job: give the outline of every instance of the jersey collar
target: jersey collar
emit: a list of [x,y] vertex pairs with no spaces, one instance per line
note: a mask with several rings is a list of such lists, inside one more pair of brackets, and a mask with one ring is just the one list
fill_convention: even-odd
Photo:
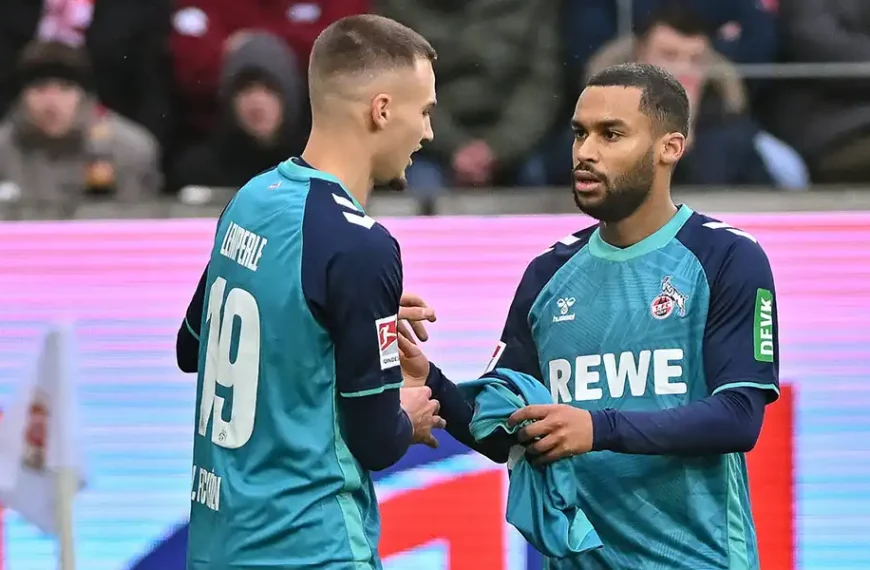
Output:
[[626,261],[646,254],[663,247],[671,241],[694,212],[686,205],[681,205],[673,217],[661,228],[643,240],[627,248],[619,248],[608,243],[600,237],[600,228],[595,229],[589,240],[589,251],[593,256],[612,261]]
[[347,190],[338,178],[328,173],[316,169],[300,157],[292,157],[287,160],[279,164],[278,169],[281,174],[290,179],[303,179],[316,178],[331,182],[338,185],[357,208],[364,213],[364,209],[354,196]]

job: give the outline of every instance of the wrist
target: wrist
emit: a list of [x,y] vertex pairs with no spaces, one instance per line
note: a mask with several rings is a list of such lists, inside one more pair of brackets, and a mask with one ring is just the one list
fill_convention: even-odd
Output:
[[424,384],[431,389],[434,397],[440,392],[444,381],[444,376],[441,370],[437,366],[430,362],[429,365],[429,370]]
[[406,440],[405,444],[408,446],[412,445],[417,439],[417,429],[406,410],[401,409],[401,413],[404,417],[402,421],[406,424]]
[[613,410],[598,410],[590,412],[592,424],[592,451],[603,451],[611,449],[617,434],[616,433],[613,415]]

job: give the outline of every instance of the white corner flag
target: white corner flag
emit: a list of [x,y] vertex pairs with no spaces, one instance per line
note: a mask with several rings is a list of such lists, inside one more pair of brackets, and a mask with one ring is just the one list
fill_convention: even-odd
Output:
[[72,504],[75,494],[85,486],[85,469],[77,413],[76,383],[77,361],[72,326],[54,326],[45,336],[34,372],[23,382],[15,399],[0,420],[0,503],[17,512],[44,532],[59,537],[61,549],[61,568],[72,568]]

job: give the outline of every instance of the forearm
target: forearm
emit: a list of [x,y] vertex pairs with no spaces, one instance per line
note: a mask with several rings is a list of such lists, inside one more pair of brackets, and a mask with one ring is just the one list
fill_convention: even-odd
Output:
[[699,455],[722,454],[750,451],[754,446],[760,433],[766,401],[765,395],[759,390],[748,388],[722,391],[723,392],[684,406],[653,412],[624,412],[610,409],[593,412],[593,451],[607,450],[621,453],[659,455]]
[[447,421],[446,430],[454,439],[498,463],[506,463],[511,445],[510,435],[500,431],[479,442],[474,439],[469,429],[473,416],[473,405],[465,399],[453,382],[449,380],[437,366],[430,364],[430,370],[426,385],[432,390],[433,398],[438,400],[440,404],[439,415]]
[[339,397],[339,403],[343,427],[343,436],[351,452],[363,467],[372,471],[378,471],[390,467],[403,457],[411,444],[413,435],[413,427],[407,415],[400,407],[399,389],[389,389],[377,394],[354,398]]

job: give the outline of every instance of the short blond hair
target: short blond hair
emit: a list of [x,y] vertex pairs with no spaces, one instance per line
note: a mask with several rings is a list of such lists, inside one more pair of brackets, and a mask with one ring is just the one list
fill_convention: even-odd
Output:
[[386,17],[365,14],[346,17],[336,21],[325,29],[314,42],[309,63],[308,76],[313,98],[329,79],[359,75],[370,75],[403,67],[413,67],[420,58],[433,62],[437,59],[436,51],[424,37],[410,28]]

